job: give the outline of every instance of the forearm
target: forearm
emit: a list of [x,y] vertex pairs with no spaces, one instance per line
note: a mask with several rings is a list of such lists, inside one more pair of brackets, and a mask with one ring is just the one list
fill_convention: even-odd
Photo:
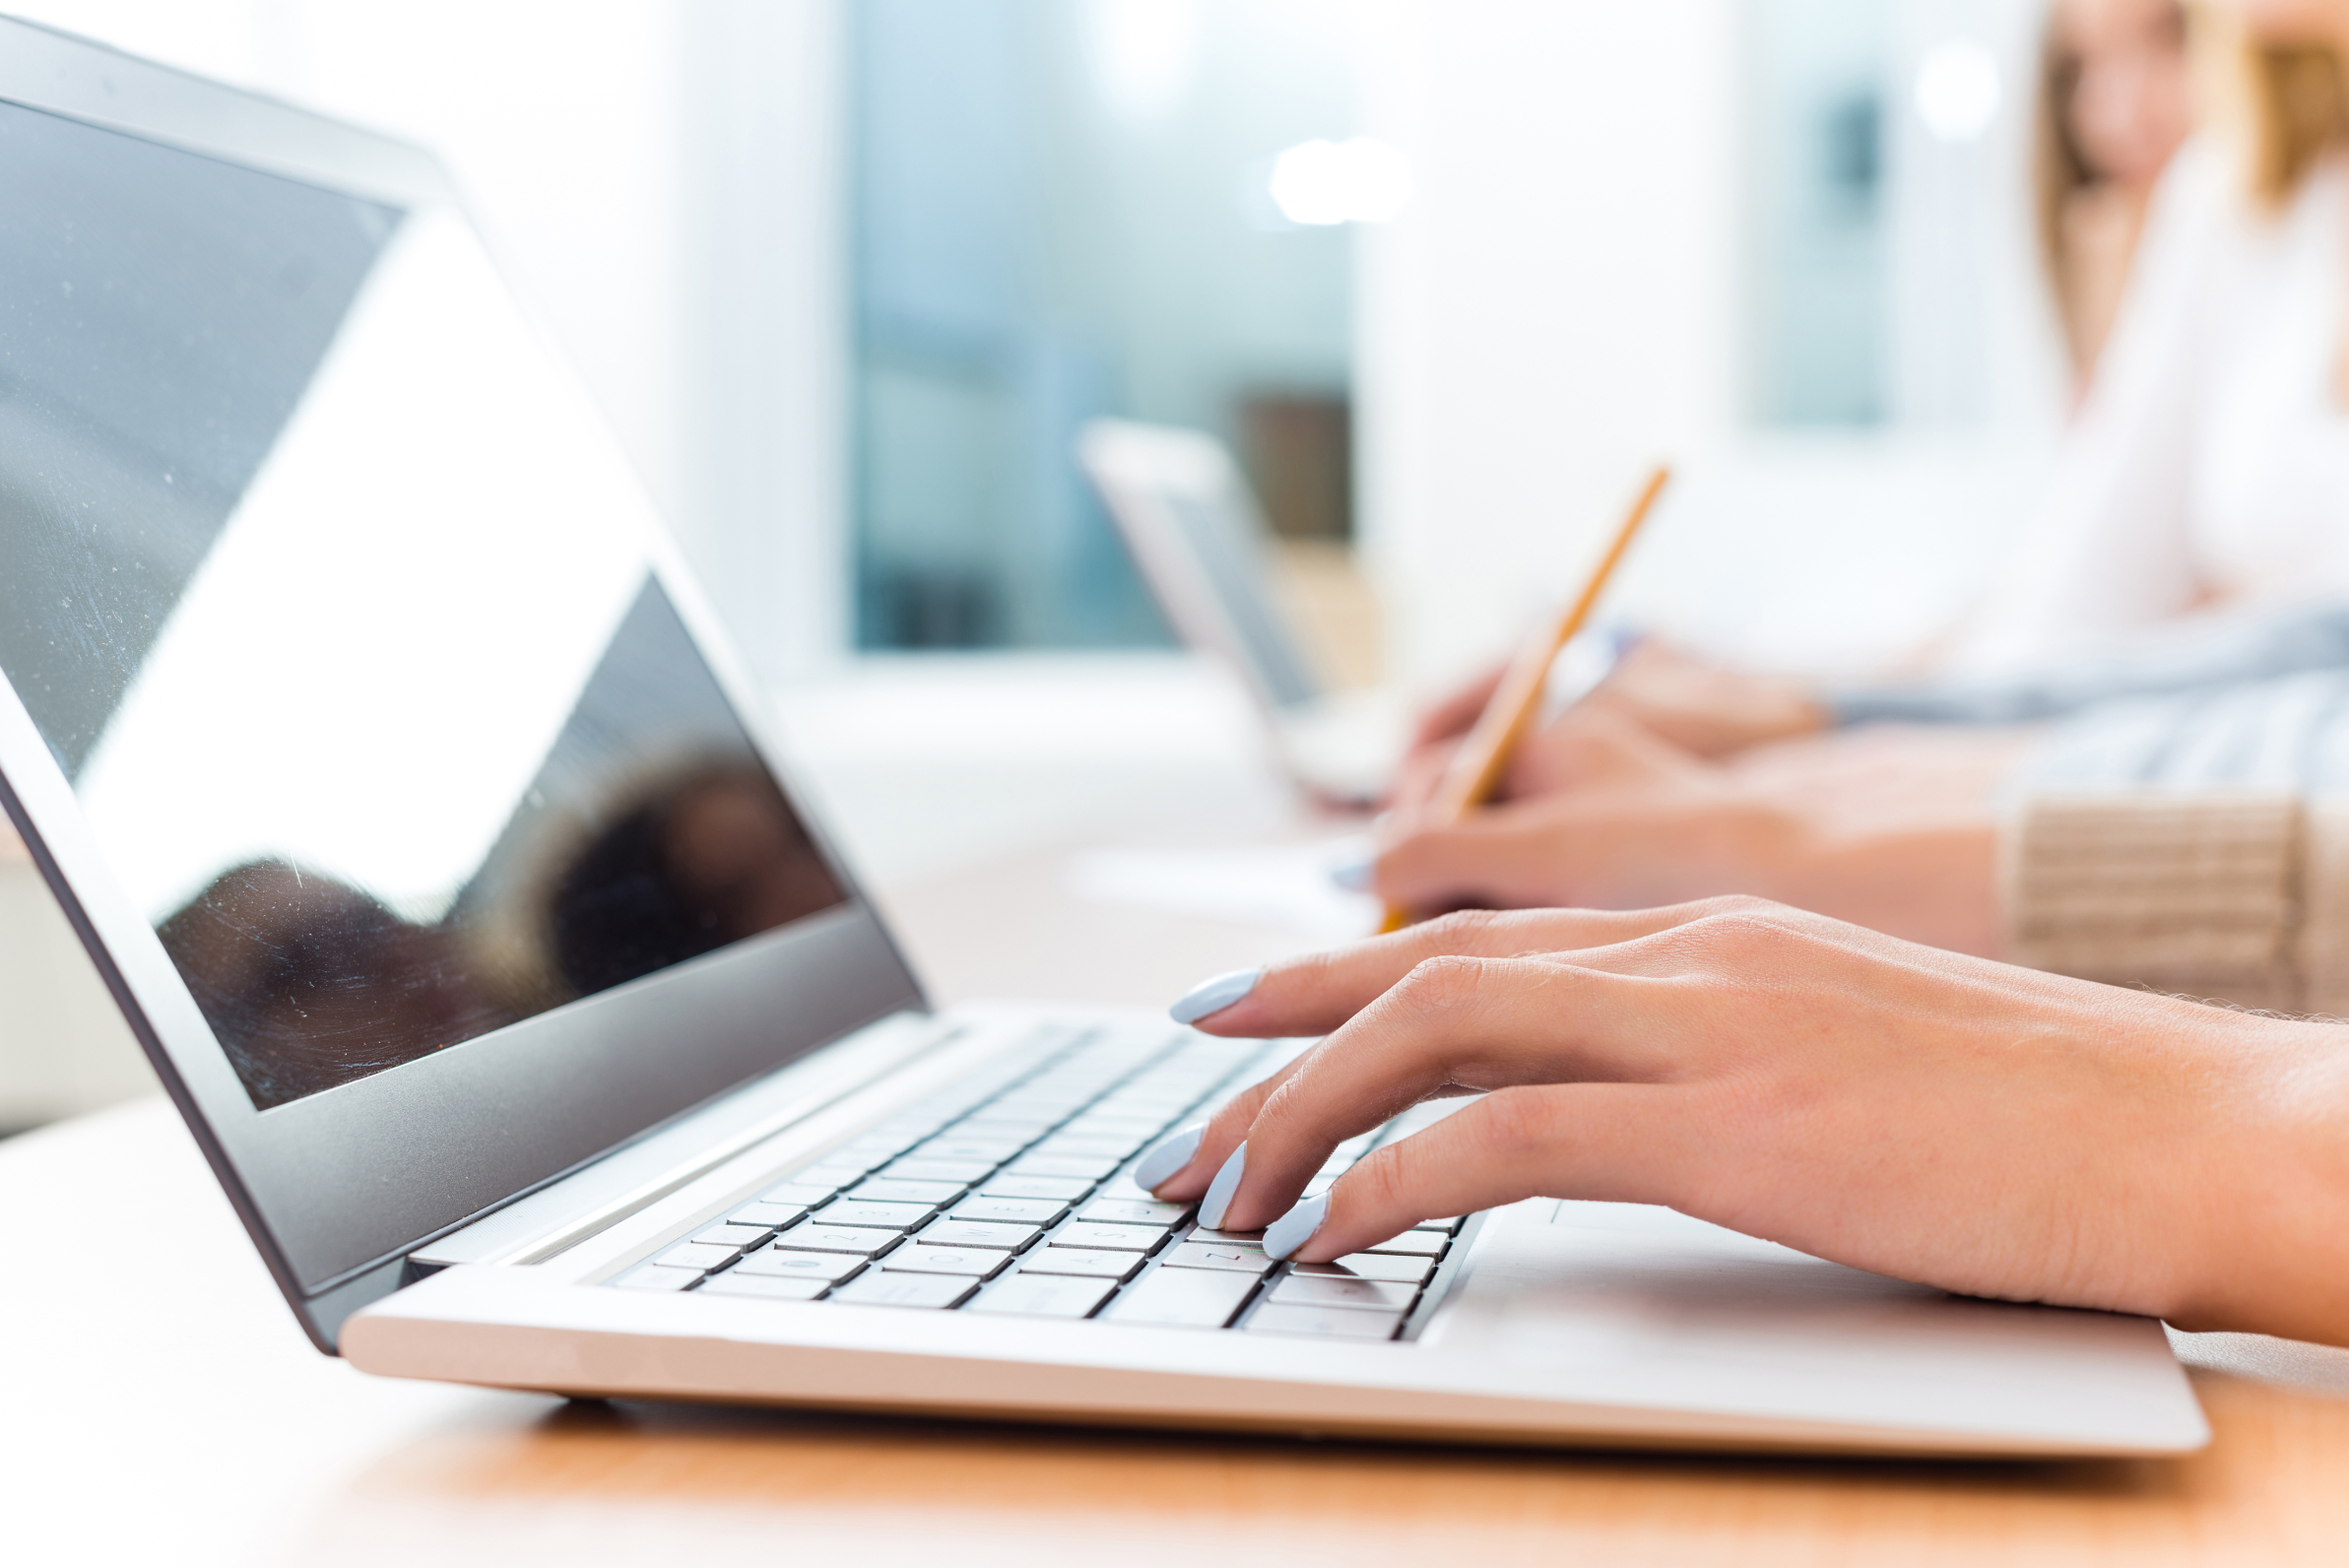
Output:
[[1987,957],[2002,956],[2004,937],[1996,893],[1997,831],[1988,819],[1861,833],[1840,833],[1831,826],[1798,823],[1779,841],[1784,853],[1769,880],[1768,897],[1935,947]]

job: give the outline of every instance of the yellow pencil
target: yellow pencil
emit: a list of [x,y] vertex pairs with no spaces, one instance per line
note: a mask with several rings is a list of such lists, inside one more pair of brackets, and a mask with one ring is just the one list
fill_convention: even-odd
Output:
[[[1652,473],[1583,589],[1553,623],[1526,639],[1452,759],[1427,808],[1424,817],[1438,825],[1451,825],[1489,799],[1499,785],[1510,757],[1536,712],[1551,664],[1566,644],[1583,630],[1606,585],[1669,478],[1669,467],[1660,464]],[[1390,905],[1381,932],[1399,931],[1411,921],[1409,911]]]

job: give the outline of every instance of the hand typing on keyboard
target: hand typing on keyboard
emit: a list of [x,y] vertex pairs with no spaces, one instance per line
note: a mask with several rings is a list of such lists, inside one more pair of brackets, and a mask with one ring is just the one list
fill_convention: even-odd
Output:
[[[1159,1029],[1138,1037],[1091,1033],[1049,1035],[1005,1066],[964,1080],[778,1178],[724,1214],[676,1237],[614,1284],[712,1299],[810,1302],[1066,1319],[1370,1340],[1393,1339],[1425,1303],[1460,1224],[1449,1218],[1406,1232],[1378,1253],[1296,1271],[1268,1256],[1256,1232],[1206,1227],[1189,1204],[1159,1201],[1138,1184],[1136,1155],[1262,1072],[1285,1051]],[[1375,1132],[1335,1144],[1313,1180],[1333,1182],[1375,1142]]]
[[[2349,1183],[2341,1180],[2348,1033],[2335,1023],[2255,1015],[2032,971],[1935,949],[1756,898],[1729,898],[1644,912],[1533,911],[1447,918],[1250,976],[1223,977],[1173,1010],[1219,1036],[1327,1036],[1152,1150],[1140,1167],[1162,1199],[1200,1202],[1202,1218],[1263,1231],[1266,1255],[1292,1259],[1292,1301],[1317,1312],[1383,1298],[1379,1275],[1320,1285],[1301,1262],[1353,1257],[1420,1219],[1536,1196],[1655,1204],[1849,1266],[1966,1294],[2158,1316],[2193,1328],[2246,1330],[2349,1343]],[[1334,1147],[1430,1096],[1485,1090],[1448,1118],[1370,1153],[1319,1197],[1305,1197]]]

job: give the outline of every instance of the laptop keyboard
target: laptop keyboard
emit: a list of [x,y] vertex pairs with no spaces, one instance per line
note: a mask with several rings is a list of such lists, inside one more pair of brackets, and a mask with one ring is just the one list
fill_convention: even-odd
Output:
[[[1196,1119],[1273,1069],[1292,1049],[1162,1029],[1048,1030],[1000,1061],[786,1174],[726,1216],[677,1239],[612,1283],[621,1288],[1142,1324],[1370,1340],[1403,1334],[1449,1277],[1444,1266],[1464,1228],[1461,1218],[1433,1220],[1371,1251],[1322,1265],[1275,1263],[1265,1257],[1259,1232],[1218,1232],[1198,1226],[1191,1206],[1158,1202],[1129,1179],[1131,1163],[1165,1132]],[[1340,1146],[1306,1191],[1319,1194],[1362,1154],[1416,1125],[1409,1115]]]

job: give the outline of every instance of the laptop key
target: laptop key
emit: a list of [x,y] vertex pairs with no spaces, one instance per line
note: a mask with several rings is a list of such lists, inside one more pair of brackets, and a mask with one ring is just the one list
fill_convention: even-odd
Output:
[[862,1258],[883,1253],[900,1240],[900,1233],[873,1228],[837,1226],[822,1223],[818,1221],[802,1223],[783,1233],[774,1244],[779,1249],[850,1254]]
[[919,1223],[933,1211],[933,1206],[917,1204],[869,1202],[845,1196],[825,1208],[821,1214],[821,1221],[828,1225],[870,1226],[894,1230],[906,1230]]
[[1021,1263],[1022,1273],[1077,1275],[1122,1280],[1130,1276],[1142,1266],[1146,1256],[1138,1252],[1097,1250],[1050,1245],[1026,1256]]
[[1341,1278],[1319,1275],[1293,1274],[1274,1285],[1272,1299],[1275,1302],[1330,1307],[1360,1308],[1398,1312],[1407,1310],[1418,1293],[1416,1284],[1361,1278]]
[[1272,1260],[1267,1257],[1261,1247],[1242,1244],[1206,1244],[1186,1243],[1173,1249],[1164,1260],[1163,1268],[1211,1269],[1261,1275],[1272,1268]]
[[1048,1225],[1068,1211],[1067,1203],[1046,1199],[1029,1199],[983,1196],[965,1199],[949,1211],[949,1217],[957,1220],[1010,1222],[1033,1225]]
[[819,1165],[793,1173],[790,1178],[791,1184],[813,1187],[830,1191],[837,1191],[853,1185],[864,1178],[874,1166],[880,1164],[884,1156],[878,1156],[870,1163],[860,1160],[848,1163]]
[[943,1137],[929,1141],[906,1152],[910,1158],[973,1161],[994,1165],[1010,1158],[1027,1145],[1028,1140],[996,1140],[961,1137]]
[[1096,1188],[1093,1195],[1096,1201],[1111,1201],[1151,1204],[1159,1202],[1154,1195],[1136,1184],[1129,1173],[1119,1173],[1103,1179]]
[[981,1195],[995,1197],[1061,1200],[1065,1203],[1081,1198],[1091,1191],[1093,1184],[1084,1178],[1055,1177],[999,1174],[983,1179],[975,1185]]
[[1129,1288],[1107,1310],[1106,1317],[1124,1323],[1221,1329],[1257,1287],[1254,1275],[1216,1271],[1161,1269]]
[[1016,1251],[1031,1244],[1041,1232],[1041,1226],[1034,1224],[996,1223],[972,1221],[953,1218],[942,1218],[927,1225],[919,1234],[923,1243],[951,1246],[972,1246]]
[[1216,1243],[1243,1243],[1261,1247],[1263,1230],[1224,1230],[1196,1227],[1183,1238],[1188,1242]]
[[1165,1123],[1155,1115],[1144,1117],[1104,1116],[1087,1113],[1064,1125],[1055,1139],[1083,1139],[1124,1140],[1132,1147],[1163,1131]]
[[760,1195],[760,1202],[795,1206],[805,1209],[818,1206],[829,1201],[837,1189],[794,1180],[769,1189]]
[[782,1250],[776,1246],[749,1254],[727,1273],[727,1277],[749,1274],[814,1279],[829,1284],[849,1276],[865,1266],[866,1258],[855,1254]]
[[1260,1308],[1245,1325],[1245,1332],[1338,1339],[1391,1340],[1402,1318],[1399,1313],[1365,1311],[1351,1308],[1305,1305],[1272,1301]]
[[1414,1230],[1363,1250],[1373,1254],[1407,1254],[1439,1259],[1448,1248],[1450,1238],[1441,1232]]
[[767,1231],[777,1230],[795,1222],[807,1213],[806,1206],[792,1204],[757,1201],[744,1206],[727,1216],[728,1222],[740,1225],[755,1226]]
[[1300,1264],[1295,1267],[1295,1274],[1339,1277],[1362,1277],[1417,1284],[1424,1281],[1434,1268],[1433,1260],[1421,1257],[1376,1254],[1352,1254],[1329,1264]]
[[697,1269],[664,1267],[654,1264],[641,1266],[613,1282],[620,1287],[661,1291],[677,1291],[689,1287],[703,1276]]
[[951,1182],[968,1185],[987,1176],[993,1171],[994,1161],[945,1160],[909,1157],[897,1160],[884,1167],[881,1174],[889,1178]]
[[705,1272],[723,1267],[734,1259],[740,1249],[727,1245],[713,1245],[687,1241],[673,1246],[651,1261],[666,1267]]
[[723,1222],[706,1226],[689,1238],[694,1244],[724,1246],[738,1252],[765,1241],[769,1232],[768,1227]]
[[1145,1199],[1131,1200],[1115,1198],[1101,1198],[1087,1205],[1078,1212],[1082,1220],[1170,1226],[1190,1210],[1188,1205]]
[[1011,1254],[1000,1250],[924,1244],[917,1242],[897,1249],[880,1262],[884,1270],[915,1273],[965,1275],[980,1278],[992,1277],[1010,1262]]
[[1114,1287],[1111,1280],[1037,1274],[1025,1270],[993,1285],[965,1310],[973,1312],[1074,1319],[1082,1319],[1094,1311]]
[[1074,1136],[1065,1134],[1052,1137],[1036,1146],[1035,1152],[1038,1157],[1054,1157],[1065,1156],[1082,1158],[1110,1156],[1121,1160],[1136,1153],[1147,1134],[1110,1136]]
[[748,1274],[738,1269],[713,1278],[695,1293],[699,1296],[736,1296],[800,1301],[814,1301],[831,1287],[829,1280],[763,1274]]
[[1010,1167],[1011,1174],[1029,1175],[1084,1177],[1096,1179],[1109,1175],[1123,1163],[1125,1154],[1077,1155],[1024,1155]]
[[1053,1232],[1051,1245],[1095,1249],[1129,1250],[1146,1253],[1155,1249],[1166,1235],[1166,1227],[1098,1223],[1078,1221],[1064,1226]]
[[836,1288],[829,1299],[836,1302],[917,1308],[944,1309],[953,1307],[975,1290],[979,1281],[969,1276],[871,1271]]
[[963,1184],[947,1182],[915,1181],[874,1176],[859,1184],[843,1196],[850,1200],[917,1204],[933,1209],[952,1201],[966,1190]]

